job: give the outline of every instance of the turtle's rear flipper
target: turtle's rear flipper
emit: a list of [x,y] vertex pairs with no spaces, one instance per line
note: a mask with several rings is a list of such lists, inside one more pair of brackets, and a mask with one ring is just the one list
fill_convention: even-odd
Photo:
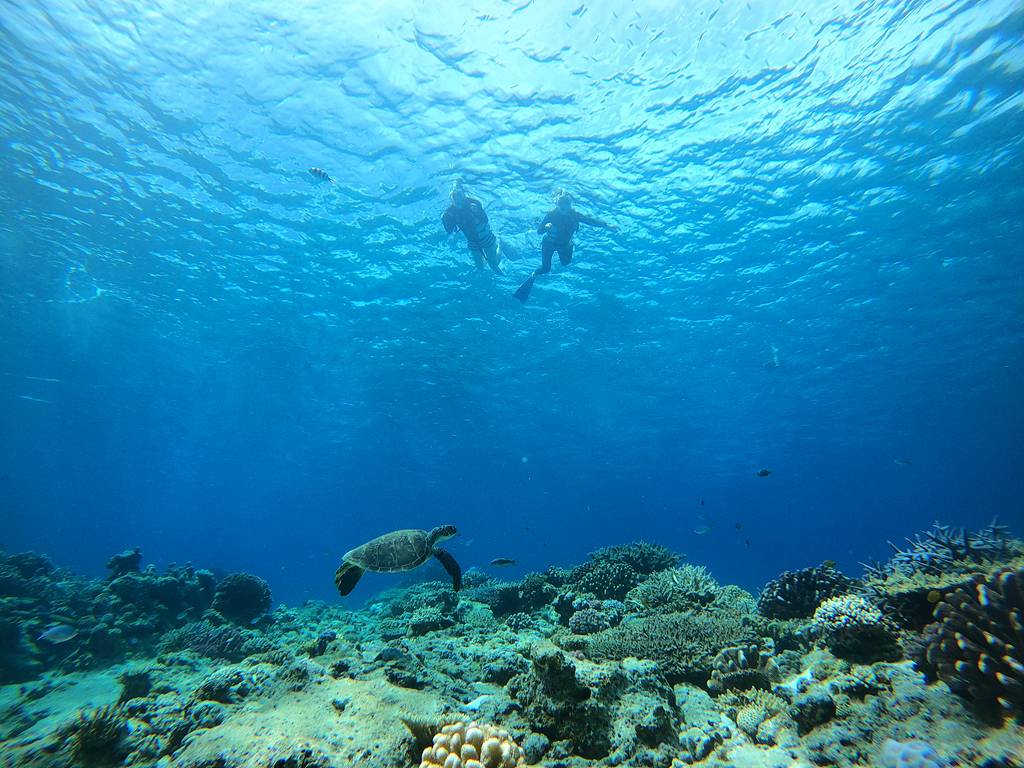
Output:
[[341,596],[347,596],[354,588],[365,571],[358,566],[345,562],[337,570],[335,576],[335,584]]
[[435,547],[433,551],[434,555],[453,579],[453,588],[456,592],[460,590],[461,586],[461,569],[458,563],[450,553],[443,549]]

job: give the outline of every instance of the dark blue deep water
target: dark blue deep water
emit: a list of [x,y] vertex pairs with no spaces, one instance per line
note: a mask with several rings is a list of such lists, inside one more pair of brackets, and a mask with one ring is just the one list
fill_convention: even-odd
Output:
[[[724,580],[755,589],[780,571],[835,559],[847,572],[935,521],[976,529],[997,516],[1020,536],[1024,521],[1024,15],[1019,0],[968,2],[553,2],[215,3],[2,0],[0,29],[0,547],[44,551],[58,564],[98,575],[111,553],[139,545],[147,562],[249,570],[268,579],[278,600],[337,599],[331,578],[344,550],[389,529],[454,523],[463,531],[451,548],[465,568],[503,555],[520,561],[507,575],[578,561],[594,548],[641,538],[670,546]],[[574,193],[579,210],[618,225],[620,232],[582,227],[573,264],[539,280],[525,306],[511,294],[541,259],[536,226],[560,186]],[[439,221],[454,177],[480,199],[513,256],[506,277],[475,270],[462,235],[446,236]],[[397,577],[372,576],[356,596],[397,583]],[[309,166],[326,169],[334,185],[312,178]]]

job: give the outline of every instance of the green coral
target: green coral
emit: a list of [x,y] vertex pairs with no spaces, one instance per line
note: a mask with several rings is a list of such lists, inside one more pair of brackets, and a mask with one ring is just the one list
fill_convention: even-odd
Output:
[[587,645],[588,654],[598,659],[617,660],[631,656],[655,661],[671,682],[685,681],[700,685],[706,682],[716,655],[722,648],[756,641],[759,633],[759,619],[754,616],[724,610],[713,613],[678,613],[650,616],[631,621],[593,635]]
[[716,597],[720,588],[718,583],[704,567],[685,564],[678,568],[667,569],[659,572],[642,582],[628,592],[625,601],[630,610],[635,610],[642,613],[669,613],[690,610],[710,604]]

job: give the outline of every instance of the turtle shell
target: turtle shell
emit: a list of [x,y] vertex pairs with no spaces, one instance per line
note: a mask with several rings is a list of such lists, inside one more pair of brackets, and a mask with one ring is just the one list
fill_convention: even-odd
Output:
[[428,532],[417,529],[407,529],[388,533],[374,539],[346,553],[343,559],[368,571],[385,573],[404,571],[414,568],[422,564],[433,553]]

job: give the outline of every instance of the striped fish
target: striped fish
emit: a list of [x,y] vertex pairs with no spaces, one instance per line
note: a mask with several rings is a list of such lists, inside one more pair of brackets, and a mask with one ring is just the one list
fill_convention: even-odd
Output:
[[312,167],[308,169],[310,174],[319,180],[326,181],[332,184],[334,183],[333,178],[324,170],[318,167]]

